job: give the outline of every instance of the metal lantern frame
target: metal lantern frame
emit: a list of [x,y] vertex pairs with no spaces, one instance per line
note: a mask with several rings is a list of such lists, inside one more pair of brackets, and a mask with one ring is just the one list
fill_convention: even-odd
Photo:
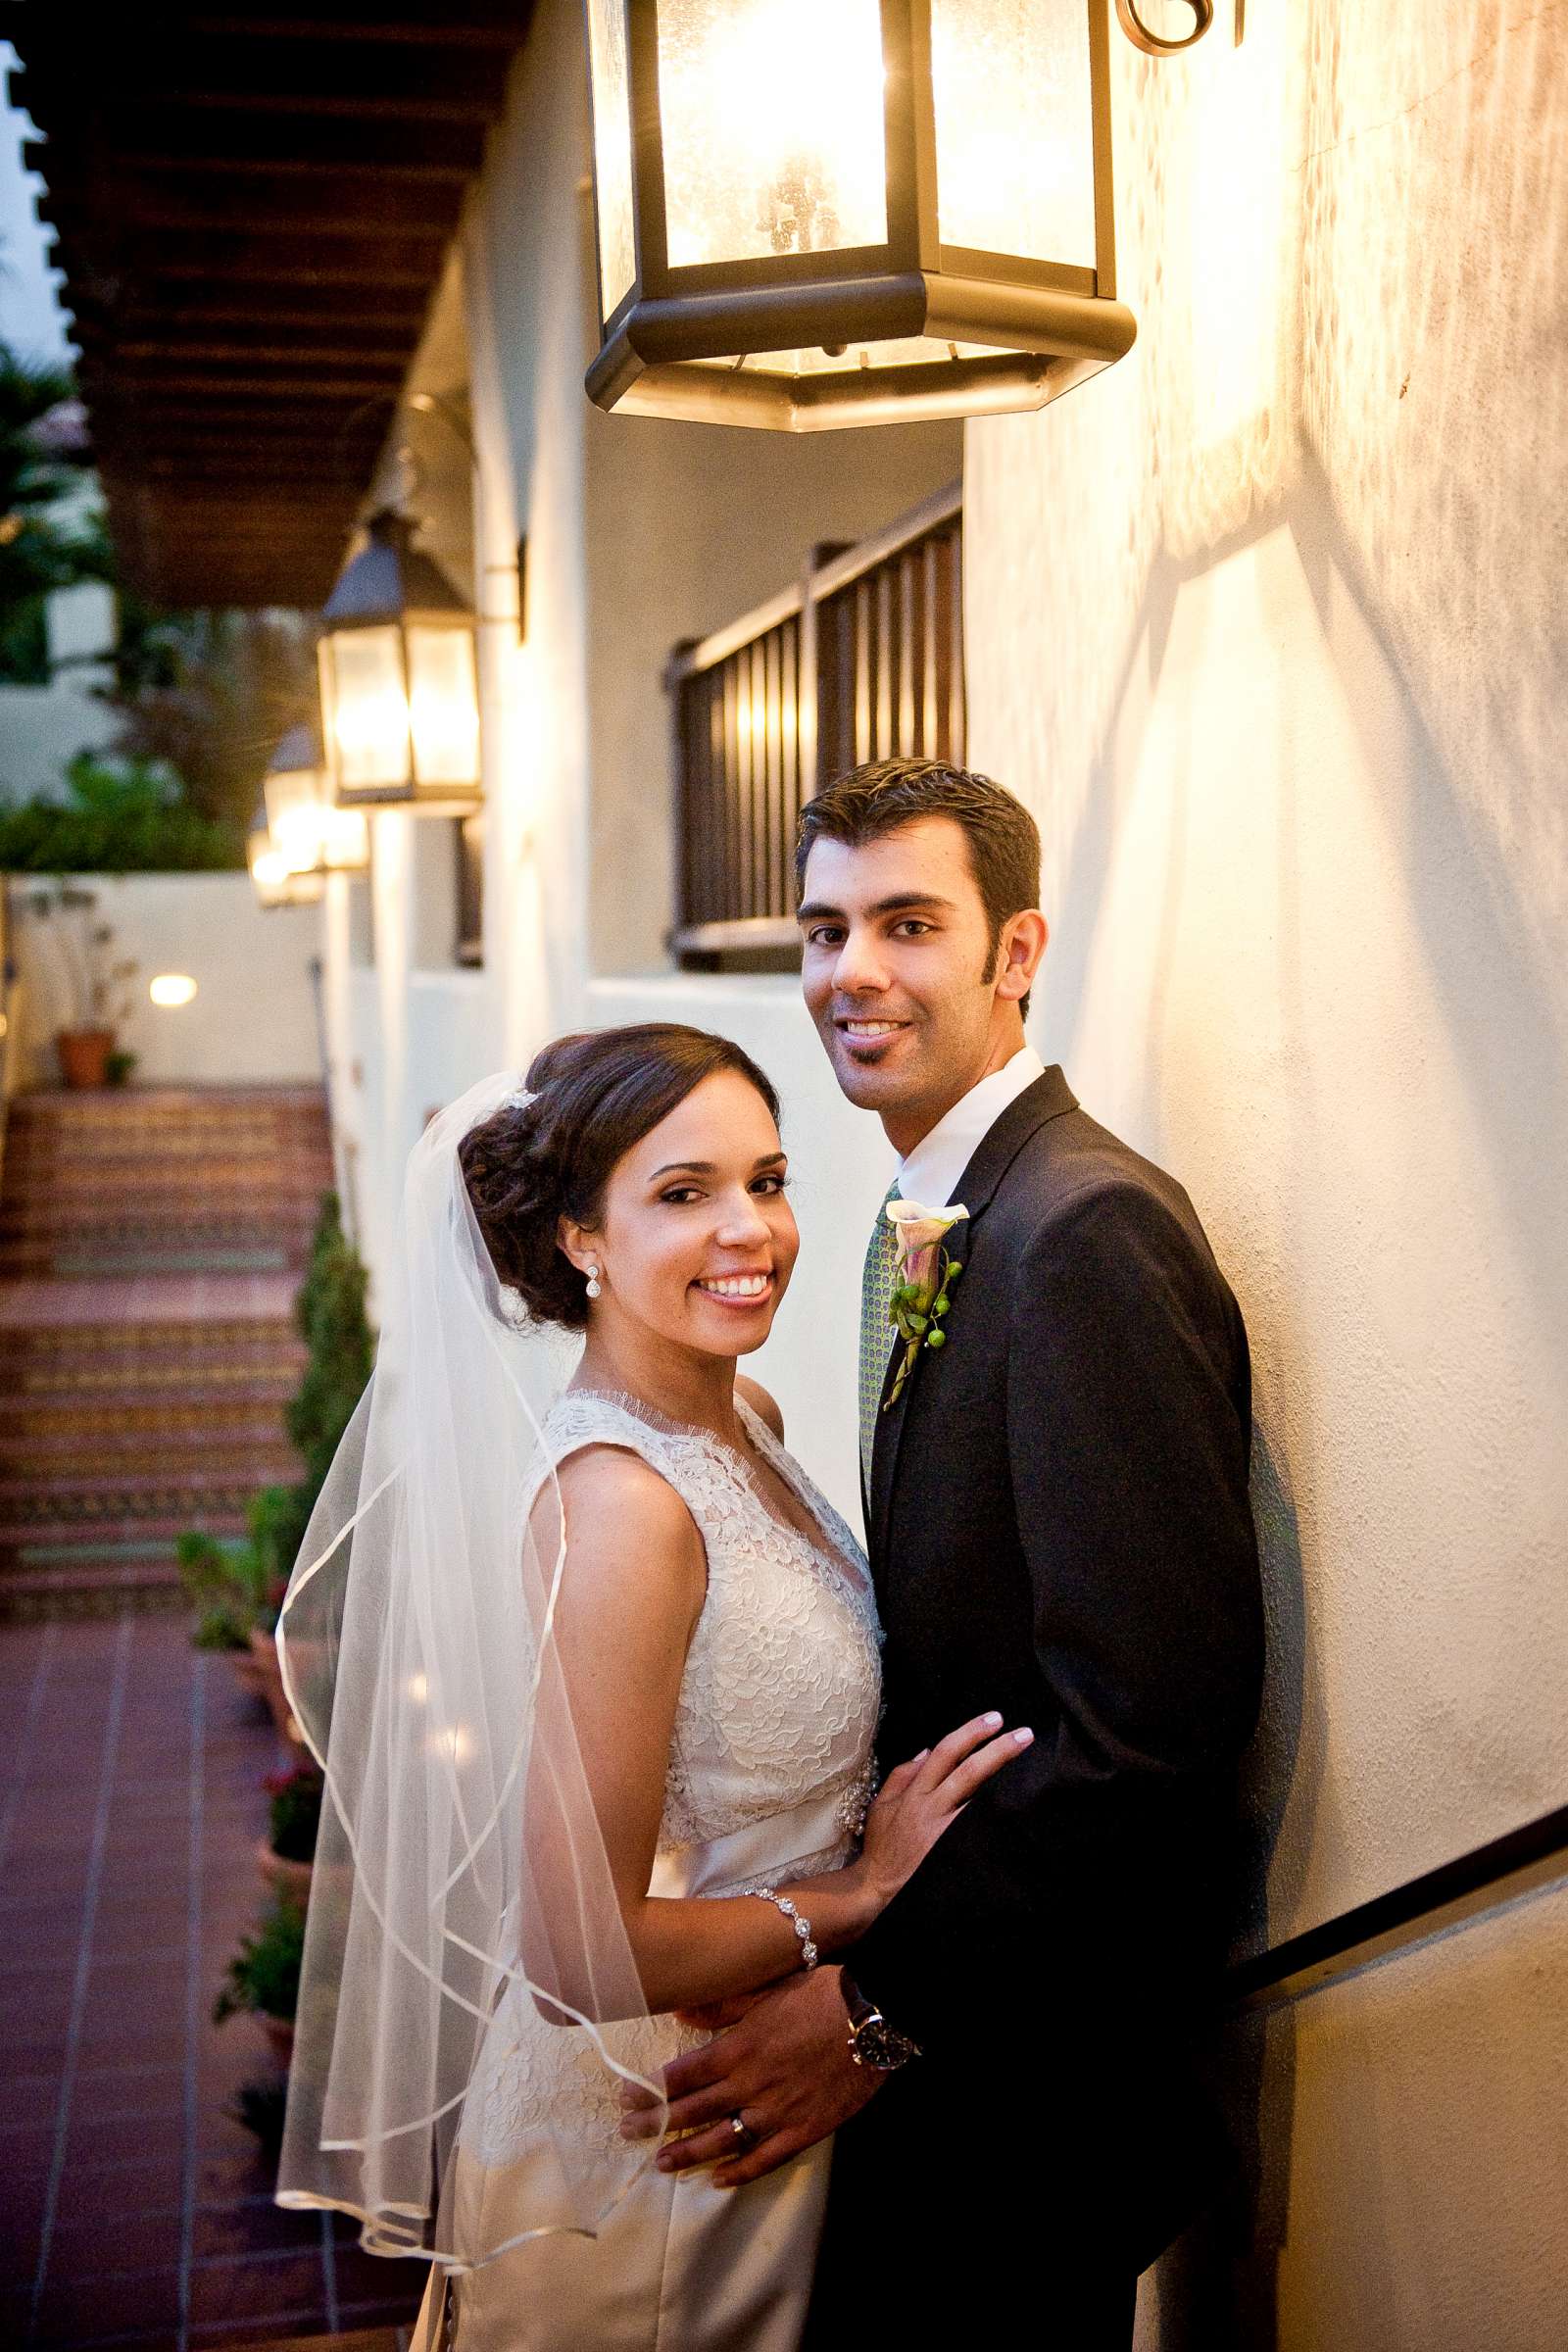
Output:
[[[369,517],[365,545],[345,565],[324,609],[318,648],[321,712],[321,737],[334,804],[340,808],[399,807],[437,816],[466,815],[483,805],[477,730],[476,616],[473,608],[431,558],[411,543],[418,524],[391,508]],[[406,762],[402,776],[374,784],[345,779],[335,725],[339,691],[335,648],[342,641],[372,629],[396,632],[396,682],[406,716]],[[459,780],[424,781],[419,775],[410,634],[423,630],[463,632],[467,644],[466,679],[473,693],[474,746],[473,774]]]
[[[290,872],[324,876],[332,872],[363,873],[369,865],[368,819],[361,812],[339,808],[332,798],[331,780],[318,738],[313,726],[302,721],[286,731],[275,747],[262,787],[271,844],[288,858]],[[315,828],[315,854],[308,864],[300,865],[284,847],[284,829],[288,814],[300,799],[291,782],[298,777],[318,779],[318,789],[309,796],[332,823]]]
[[[930,0],[881,0],[887,236],[882,244],[674,267],[667,258],[657,0],[609,0],[625,18],[635,279],[604,322],[602,347],[585,379],[589,395],[602,409],[794,431],[1037,409],[1126,354],[1136,336],[1136,318],[1116,298],[1109,82],[1108,0],[1081,0],[1089,66],[1095,251],[1093,270],[941,242]],[[982,354],[795,375],[745,368],[744,357],[758,352],[860,345],[912,338],[990,347]],[[596,168],[604,140],[622,138],[624,124],[595,122]],[[596,258],[602,297],[604,237],[595,168]]]

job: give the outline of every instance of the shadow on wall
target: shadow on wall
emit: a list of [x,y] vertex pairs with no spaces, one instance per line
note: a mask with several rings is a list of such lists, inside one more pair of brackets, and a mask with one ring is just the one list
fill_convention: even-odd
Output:
[[[1205,2078],[1237,2150],[1240,2170],[1232,2190],[1160,2262],[1156,2278],[1158,2352],[1274,2352],[1276,2269],[1286,2234],[1296,2084],[1296,2034],[1292,2008],[1247,2015],[1222,2027],[1206,2056]],[[1307,1688],[1305,1595],[1298,1523],[1285,1469],[1261,1425],[1254,1424],[1250,1487],[1260,1547],[1267,1639],[1267,1686],[1257,1733],[1244,1769],[1234,1952],[1254,1953],[1270,1946],[1268,1869],[1296,1776]]]

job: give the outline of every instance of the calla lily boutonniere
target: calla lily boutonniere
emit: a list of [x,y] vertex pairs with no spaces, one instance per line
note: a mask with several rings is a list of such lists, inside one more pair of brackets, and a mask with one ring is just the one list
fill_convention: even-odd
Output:
[[889,1319],[905,1343],[905,1352],[884,1410],[889,1409],[898,1398],[922,1349],[939,1349],[947,1343],[943,1320],[950,1309],[952,1286],[963,1267],[949,1251],[946,1239],[954,1227],[967,1219],[968,1212],[961,1203],[934,1210],[912,1201],[892,1199],[884,1211],[895,1232],[897,1281],[890,1300]]

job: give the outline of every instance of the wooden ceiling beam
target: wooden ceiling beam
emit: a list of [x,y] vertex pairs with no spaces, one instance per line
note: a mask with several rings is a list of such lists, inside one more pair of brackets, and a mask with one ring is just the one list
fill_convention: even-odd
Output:
[[[367,118],[487,122],[495,118],[505,74],[505,62],[432,38],[424,44],[368,48],[227,36],[197,36],[184,27],[177,39],[146,37],[144,19],[134,41],[122,42],[100,78],[106,116],[110,122],[129,109],[175,106],[185,109],[333,115],[359,110]],[[66,48],[34,52],[26,65],[13,69],[8,79],[12,102],[45,128],[74,120],[79,101],[80,56]]]
[[309,17],[246,11],[202,12],[187,19],[190,30],[198,34],[255,39],[309,40],[325,45],[349,42],[426,46],[436,42],[508,54],[521,45],[531,8],[517,1],[483,11],[469,8],[434,19],[429,8],[413,9],[402,19],[385,6],[372,7],[363,15],[336,7]]

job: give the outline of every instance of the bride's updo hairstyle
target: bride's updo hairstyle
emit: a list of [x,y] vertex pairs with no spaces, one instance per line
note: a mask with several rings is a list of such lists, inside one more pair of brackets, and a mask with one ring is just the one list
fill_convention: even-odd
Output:
[[466,1190],[498,1278],[518,1291],[532,1318],[579,1331],[588,1321],[586,1279],[558,1246],[558,1226],[563,1215],[589,1229],[599,1222],[609,1176],[621,1157],[672,1112],[700,1083],[720,1071],[735,1071],[753,1086],[777,1120],[779,1102],[769,1079],[741,1048],[728,1039],[678,1023],[642,1023],[562,1037],[541,1050],[528,1069],[524,1086],[534,1101],[504,1105],[463,1137],[458,1152]]

